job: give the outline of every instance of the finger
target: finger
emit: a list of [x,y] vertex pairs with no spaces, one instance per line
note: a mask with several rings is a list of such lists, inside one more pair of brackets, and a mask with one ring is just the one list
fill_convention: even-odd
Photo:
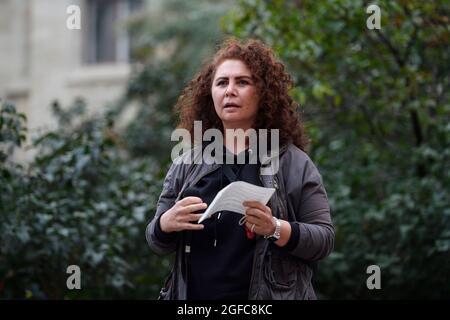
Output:
[[252,227],[253,229],[253,233],[257,227],[258,226],[254,223],[250,222],[246,222],[245,225],[248,229],[252,231]]
[[181,224],[181,230],[200,230],[204,229],[204,225],[202,224],[185,223]]
[[191,204],[183,207],[179,209],[178,214],[185,214],[197,211],[206,209],[207,208],[207,204],[205,203],[199,203],[197,204]]
[[242,204],[246,207],[249,208],[254,208],[258,209],[262,211],[267,215],[272,216],[272,212],[270,207],[264,205],[259,202],[253,201],[246,201]]
[[184,217],[183,217],[182,221],[185,222],[189,222],[198,221],[202,215],[203,214],[189,214]]
[[262,219],[267,216],[268,216],[268,213],[262,211],[262,210],[255,208],[247,208],[246,211],[246,215],[255,217],[261,219]]
[[242,206],[251,207],[257,208],[264,211],[265,209],[267,207],[260,202],[258,201],[244,201]]
[[253,224],[258,225],[262,224],[262,223],[261,219],[256,218],[252,216],[248,216],[248,219],[247,217],[245,225],[249,227],[253,225]]
[[201,203],[203,202],[201,198],[193,196],[188,196],[190,197],[186,197],[181,200],[178,201],[179,204],[185,206],[191,204]]
[[252,223],[247,223],[246,222],[245,227],[252,232],[255,232],[256,226],[256,224]]

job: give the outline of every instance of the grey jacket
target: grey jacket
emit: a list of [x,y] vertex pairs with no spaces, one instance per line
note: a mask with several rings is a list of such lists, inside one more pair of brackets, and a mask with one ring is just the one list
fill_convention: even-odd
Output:
[[[334,245],[334,229],[331,219],[327,196],[320,173],[307,154],[292,144],[280,148],[279,154],[273,154],[262,161],[260,175],[263,186],[274,187],[276,191],[268,204],[274,216],[298,224],[300,229],[298,244],[289,254],[275,245],[269,246],[269,241],[260,236],[256,236],[256,245],[249,294],[249,299],[280,299],[284,300],[317,299],[311,281],[313,273],[310,263],[324,258],[330,254]],[[162,214],[172,207],[186,188],[194,184],[204,176],[219,168],[220,164],[205,164],[213,161],[205,161],[201,164],[185,164],[186,157],[201,158],[201,153],[194,148],[192,152],[183,154],[172,165],[167,173],[154,217],[146,229],[146,238],[150,247],[158,254],[168,254],[176,251],[176,260],[170,276],[160,295],[160,299],[186,299],[186,255],[189,250],[186,246],[186,233],[182,232],[181,236],[173,243],[162,243],[155,237],[155,225]],[[279,158],[278,168],[273,164]]]

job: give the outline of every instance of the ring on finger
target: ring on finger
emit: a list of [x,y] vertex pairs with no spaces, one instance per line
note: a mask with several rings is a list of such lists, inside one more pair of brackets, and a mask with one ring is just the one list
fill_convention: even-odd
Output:
[[254,232],[255,224],[253,224],[251,228],[251,231]]

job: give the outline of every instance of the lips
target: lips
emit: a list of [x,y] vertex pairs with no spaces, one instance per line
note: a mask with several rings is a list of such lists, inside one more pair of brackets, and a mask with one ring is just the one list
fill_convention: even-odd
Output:
[[224,106],[224,108],[230,108],[234,107],[236,108],[240,108],[240,106],[234,103],[226,103]]

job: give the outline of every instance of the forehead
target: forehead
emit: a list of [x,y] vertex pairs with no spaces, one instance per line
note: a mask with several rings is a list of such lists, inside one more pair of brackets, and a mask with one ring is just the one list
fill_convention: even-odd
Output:
[[235,60],[227,59],[229,60],[224,60],[218,67],[215,74],[215,78],[224,77],[230,78],[235,77],[247,76],[250,77],[252,76],[250,71],[246,64],[240,60]]

